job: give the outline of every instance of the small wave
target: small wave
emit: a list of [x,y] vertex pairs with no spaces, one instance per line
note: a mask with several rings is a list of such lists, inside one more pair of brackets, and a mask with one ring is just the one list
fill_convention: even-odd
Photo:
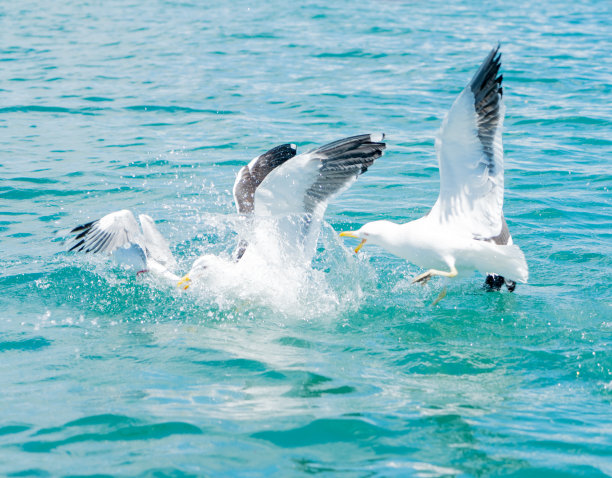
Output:
[[50,346],[52,342],[47,339],[43,337],[32,337],[30,338],[25,338],[17,340],[0,341],[0,352],[13,351],[18,351],[22,352],[35,351]]
[[25,182],[37,184],[55,184],[60,183],[60,181],[53,179],[49,178],[45,178],[23,177],[16,177],[14,178],[10,178],[9,181],[21,182]]
[[317,58],[383,58],[388,55],[385,53],[377,53],[367,52],[361,49],[347,50],[349,51],[335,53],[329,52],[321,53],[314,56]]
[[238,114],[237,112],[229,110],[223,110],[201,109],[175,105],[134,105],[125,107],[124,109],[129,111],[150,112],[182,113],[188,114],[191,113],[201,113],[219,115],[229,115]]
[[8,200],[21,200],[32,199],[44,196],[50,196],[59,197],[81,195],[86,192],[81,190],[55,189],[23,189],[7,188],[0,192],[0,198]]
[[556,83],[560,82],[560,80],[556,78],[549,78],[543,77],[539,78],[535,77],[521,77],[517,76],[512,79],[516,83]]
[[38,113],[54,113],[73,114],[92,115],[101,110],[100,108],[70,108],[55,106],[29,105],[17,105],[15,106],[0,108],[0,114],[7,113],[29,113],[33,112]]
[[101,97],[93,96],[89,96],[87,97],[83,97],[83,100],[93,102],[108,102],[115,101],[111,98]]
[[282,448],[293,448],[340,442],[346,442],[353,443],[356,439],[363,440],[374,440],[382,437],[395,435],[394,432],[372,424],[364,420],[355,418],[346,418],[342,419],[318,419],[304,426],[284,431],[263,431],[254,433],[251,437],[269,441]]
[[68,428],[101,425],[112,427],[113,426],[124,425],[122,426],[137,424],[141,423],[137,420],[123,415],[111,414],[102,414],[98,415],[94,415],[81,418],[65,423],[63,426],[59,427],[44,428],[39,430],[31,436],[37,436],[50,434],[60,432]]
[[30,429],[30,427],[29,426],[21,425],[6,425],[8,426],[4,426],[0,427],[0,436],[15,434],[21,433]]
[[78,434],[65,439],[44,441],[30,441],[26,442],[22,445],[22,449],[27,452],[41,453],[48,452],[54,449],[66,445],[94,441],[94,442],[148,440],[156,440],[165,438],[172,435],[199,434],[203,434],[202,429],[189,423],[183,422],[165,422],[146,425],[133,425],[119,428],[109,432],[94,432]]
[[584,116],[561,116],[554,118],[530,118],[521,120],[517,120],[513,123],[516,125],[526,125],[530,124],[545,125],[570,124],[581,125],[588,125],[605,126],[607,127],[612,126],[612,122],[606,119]]

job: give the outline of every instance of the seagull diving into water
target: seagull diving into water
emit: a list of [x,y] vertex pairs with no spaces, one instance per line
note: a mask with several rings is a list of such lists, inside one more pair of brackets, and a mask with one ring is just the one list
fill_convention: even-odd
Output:
[[528,270],[524,255],[518,246],[513,244],[502,210],[504,189],[502,130],[504,110],[502,95],[502,75],[498,75],[501,64],[501,55],[498,44],[489,54],[468,85],[457,98],[444,120],[436,142],[440,176],[440,191],[438,199],[428,214],[421,218],[404,224],[399,224],[384,220],[367,223],[357,231],[341,232],[341,236],[362,239],[355,253],[367,242],[378,245],[392,253],[428,270],[415,278],[413,282],[425,283],[433,276],[452,277],[477,270],[488,275],[486,284],[498,290],[505,282],[510,292],[515,288],[515,281],[527,282]]
[[[249,246],[250,241],[241,239],[234,254],[235,260],[250,260],[249,253],[266,256],[268,261],[293,261],[309,263],[314,253],[324,214],[329,200],[347,189],[382,155],[386,146],[383,133],[361,135],[345,138],[296,156],[296,146],[292,144],[281,145],[254,159],[238,172],[234,186],[233,193],[238,213],[246,215],[254,224],[251,233],[256,247]],[[195,261],[190,271],[179,283],[187,288],[190,282],[201,277],[218,262],[218,258],[206,254]]]
[[[386,146],[383,133],[348,137],[296,156],[297,150],[295,144],[285,144],[278,146],[255,158],[238,172],[234,186],[233,193],[238,213],[246,216],[253,224],[253,234],[271,235],[271,223],[277,240],[268,244],[292,253],[298,253],[302,259],[309,261],[314,253],[322,219],[329,200],[349,187],[382,155]],[[127,209],[108,214],[100,219],[74,228],[71,232],[76,234],[69,250],[78,252],[110,254],[116,262],[142,272],[151,272],[172,281],[180,278],[171,271],[176,267],[176,262],[165,240],[156,228],[154,222],[149,216],[140,215],[141,230],[132,212]],[[187,288],[192,281],[202,276],[215,261],[210,255],[205,255],[195,261],[189,273],[178,283]],[[241,238],[234,254],[234,261],[240,261],[250,250],[250,238]]]
[[110,254],[117,263],[136,270],[140,273],[150,272],[172,280],[178,280],[178,276],[171,272],[176,266],[176,262],[166,241],[156,227],[154,221],[150,216],[142,214],[139,216],[141,227],[140,229],[132,212],[128,210],[121,210],[106,215],[100,219],[73,228],[70,233],[77,233],[69,250],[78,252]]

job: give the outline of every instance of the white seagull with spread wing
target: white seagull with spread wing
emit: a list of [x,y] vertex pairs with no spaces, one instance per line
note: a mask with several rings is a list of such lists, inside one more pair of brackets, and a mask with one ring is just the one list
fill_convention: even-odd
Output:
[[341,236],[362,239],[357,251],[366,243],[377,244],[392,253],[428,270],[415,278],[414,282],[426,283],[432,276],[452,277],[477,270],[489,275],[486,282],[494,288],[499,288],[507,277],[506,284],[510,290],[514,290],[514,281],[527,282],[528,270],[524,255],[519,247],[513,244],[503,213],[504,178],[502,132],[504,112],[502,84],[502,76],[498,75],[501,64],[501,55],[498,44],[489,54],[466,88],[459,95],[443,122],[436,144],[440,175],[440,192],[436,203],[426,216],[402,225],[384,220],[367,223],[357,231],[341,232]]

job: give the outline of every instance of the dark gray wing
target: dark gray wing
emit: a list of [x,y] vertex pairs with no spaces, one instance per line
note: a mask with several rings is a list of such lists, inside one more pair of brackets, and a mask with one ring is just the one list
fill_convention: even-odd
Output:
[[[469,85],[474,97],[474,101],[477,117],[478,137],[482,145],[483,151],[489,160],[490,174],[494,174],[495,160],[494,155],[495,135],[503,119],[503,89],[502,85],[503,75],[499,74],[501,63],[500,45],[498,44],[488,55],[479,69],[475,74]],[[501,214],[502,228],[500,234],[488,240],[502,246],[508,244],[511,238],[505,217]]]
[[[503,111],[502,104],[503,90],[502,85],[503,75],[498,75],[501,65],[501,60],[500,45],[498,44],[488,55],[481,66],[472,79],[469,86],[474,96],[474,105],[477,116],[478,137],[482,146],[483,150],[489,161],[489,168],[495,168],[494,154],[495,154],[494,148],[495,136],[498,129],[503,118]],[[491,174],[496,173],[492,170]]]
[[269,174],[256,190],[255,197],[255,211],[257,215],[272,215],[270,216],[311,214],[318,210],[323,213],[329,199],[347,188],[381,156],[386,146],[383,142],[384,134],[367,134],[342,139],[297,156],[286,162]]
[[271,171],[295,156],[297,150],[295,144],[283,144],[272,149],[255,158],[238,172],[233,189],[233,193],[236,206],[239,213],[247,214],[254,212],[254,197],[257,188]]
[[317,205],[326,201],[346,189],[378,159],[382,154],[387,145],[382,142],[385,134],[372,135],[368,134],[346,138],[326,145],[313,151],[310,153],[321,161],[321,165],[317,179],[307,190],[304,197],[305,211],[309,213],[313,213]]
[[[239,171],[236,177],[233,189],[233,193],[234,199],[238,213],[243,214],[252,214],[254,211],[254,201],[255,193],[258,187],[270,172],[295,156],[297,150],[295,144],[284,144],[275,147],[252,160]],[[244,239],[240,239],[233,255],[235,261],[240,260],[248,247],[248,242]]]

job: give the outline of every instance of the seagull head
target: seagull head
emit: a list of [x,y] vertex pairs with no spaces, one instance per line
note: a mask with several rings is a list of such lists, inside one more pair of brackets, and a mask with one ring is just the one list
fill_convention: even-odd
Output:
[[355,231],[345,231],[340,233],[340,237],[349,237],[361,240],[360,244],[354,249],[355,253],[358,253],[365,243],[368,242],[378,245],[385,245],[388,237],[392,234],[392,232],[398,225],[389,221],[381,220],[367,223],[359,229]]
[[197,280],[201,278],[206,274],[207,270],[211,265],[215,257],[211,255],[204,255],[195,260],[188,274],[185,275],[177,284],[178,287],[181,287],[186,290],[190,286],[192,281]]

